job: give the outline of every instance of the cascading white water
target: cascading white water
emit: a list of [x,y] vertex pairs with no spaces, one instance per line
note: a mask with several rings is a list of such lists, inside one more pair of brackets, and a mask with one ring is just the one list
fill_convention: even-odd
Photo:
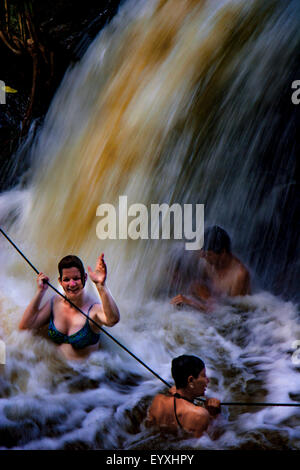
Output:
[[[279,401],[300,400],[299,366],[292,361],[292,345],[300,333],[297,305],[264,292],[232,301],[209,316],[185,309],[176,310],[169,304],[168,289],[170,271],[179,242],[156,240],[99,240],[96,235],[96,209],[99,204],[110,203],[117,206],[119,195],[128,195],[128,203],[205,203],[205,222],[222,224],[228,229],[243,258],[260,223],[269,223],[276,210],[278,198],[262,199],[267,178],[260,170],[259,150],[274,138],[273,106],[286,81],[289,64],[300,42],[297,22],[292,15],[295,1],[287,7],[276,1],[233,1],[155,0],[144,2],[126,2],[111,24],[100,33],[78,65],[67,73],[53,101],[44,125],[31,151],[32,171],[26,188],[16,188],[0,196],[0,219],[14,240],[39,269],[48,273],[55,284],[56,266],[61,256],[71,252],[78,254],[86,264],[93,264],[98,254],[104,250],[108,268],[108,284],[121,310],[121,322],[111,330],[117,338],[167,380],[171,381],[170,364],[172,358],[183,353],[197,354],[205,360],[211,380],[209,394],[227,401]],[[0,447],[33,449],[80,448],[177,448],[182,445],[194,448],[299,448],[300,418],[293,408],[226,408],[213,436],[185,441],[165,440],[144,428],[143,421],[152,396],[162,388],[162,384],[125,353],[107,339],[102,338],[102,347],[83,364],[67,363],[59,357],[53,345],[40,336],[17,331],[18,322],[35,289],[34,274],[3,238],[1,242],[2,273],[0,279],[1,332],[7,346],[7,363],[0,382]],[[283,174],[279,179],[285,184],[288,176]],[[255,262],[251,269],[255,281]]]

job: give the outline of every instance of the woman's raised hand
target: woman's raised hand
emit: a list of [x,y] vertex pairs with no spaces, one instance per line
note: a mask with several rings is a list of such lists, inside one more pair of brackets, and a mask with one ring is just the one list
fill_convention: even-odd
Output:
[[104,253],[102,253],[98,258],[96,264],[95,270],[93,271],[89,265],[88,268],[89,275],[92,281],[97,284],[105,285],[105,281],[107,276],[107,268],[104,259]]

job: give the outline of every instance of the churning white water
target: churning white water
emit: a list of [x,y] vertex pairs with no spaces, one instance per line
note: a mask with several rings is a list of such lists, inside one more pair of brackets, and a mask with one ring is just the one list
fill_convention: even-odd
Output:
[[[257,252],[250,267],[254,295],[229,300],[210,315],[184,308],[176,309],[170,305],[170,278],[177,256],[184,251],[179,242],[156,240],[99,240],[96,235],[96,208],[104,202],[117,206],[119,195],[128,195],[128,203],[205,203],[205,222],[222,224],[229,232],[239,256],[246,262],[255,232],[262,223],[267,225],[275,214],[280,195],[263,195],[267,176],[259,171],[259,148],[274,139],[275,102],[287,80],[289,64],[300,43],[295,1],[287,6],[278,1],[232,1],[155,0],[125,3],[111,24],[100,33],[79,63],[67,73],[53,101],[44,125],[31,150],[32,166],[27,177],[27,183],[0,195],[0,223],[38,269],[49,274],[51,282],[57,285],[57,262],[64,254],[77,253],[86,265],[92,265],[103,250],[108,268],[108,285],[120,308],[121,320],[110,332],[166,380],[171,383],[170,365],[172,358],[184,353],[198,355],[205,361],[210,382],[208,394],[224,401],[300,402],[299,365],[295,359],[293,343],[300,338],[299,306],[259,288],[255,268],[263,261],[266,266],[266,278],[272,275],[267,253]],[[300,449],[300,408],[260,407],[225,407],[210,433],[199,439],[165,438],[144,426],[147,408],[154,394],[165,388],[162,383],[102,333],[100,348],[82,363],[67,361],[60,357],[54,345],[42,335],[17,330],[18,323],[35,290],[35,273],[2,237],[0,259],[0,334],[6,345],[6,363],[0,375],[0,448],[25,449],[239,449]],[[289,177],[281,173],[279,180],[286,185]]]

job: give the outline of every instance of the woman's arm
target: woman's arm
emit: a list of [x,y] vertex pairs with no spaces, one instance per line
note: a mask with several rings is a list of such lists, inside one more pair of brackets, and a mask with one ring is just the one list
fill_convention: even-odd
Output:
[[106,279],[107,275],[107,270],[106,265],[104,261],[104,254],[102,253],[99,257],[97,261],[95,271],[93,271],[88,265],[89,276],[96,286],[98,292],[102,302],[102,305],[97,308],[96,314],[99,320],[103,325],[108,326],[113,326],[120,320],[120,316],[118,308],[109,290],[105,284]]
[[42,273],[38,273],[37,282],[38,289],[35,295],[30,303],[25,310],[19,325],[19,330],[28,329],[36,329],[44,325],[48,321],[50,314],[51,308],[50,301],[46,302],[46,304],[40,309],[40,304],[48,287],[46,282],[50,279]]
[[118,308],[108,288],[100,284],[96,284],[96,286],[102,302],[102,307],[99,308],[97,312],[97,316],[101,323],[107,326],[114,326],[120,320],[120,316]]

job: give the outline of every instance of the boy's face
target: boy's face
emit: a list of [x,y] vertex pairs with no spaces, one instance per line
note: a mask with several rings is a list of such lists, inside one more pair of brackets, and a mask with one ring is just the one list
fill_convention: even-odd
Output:
[[199,374],[197,378],[192,377],[189,377],[189,381],[193,386],[193,393],[195,396],[204,396],[209,380],[207,376],[206,375],[206,369],[204,368]]

